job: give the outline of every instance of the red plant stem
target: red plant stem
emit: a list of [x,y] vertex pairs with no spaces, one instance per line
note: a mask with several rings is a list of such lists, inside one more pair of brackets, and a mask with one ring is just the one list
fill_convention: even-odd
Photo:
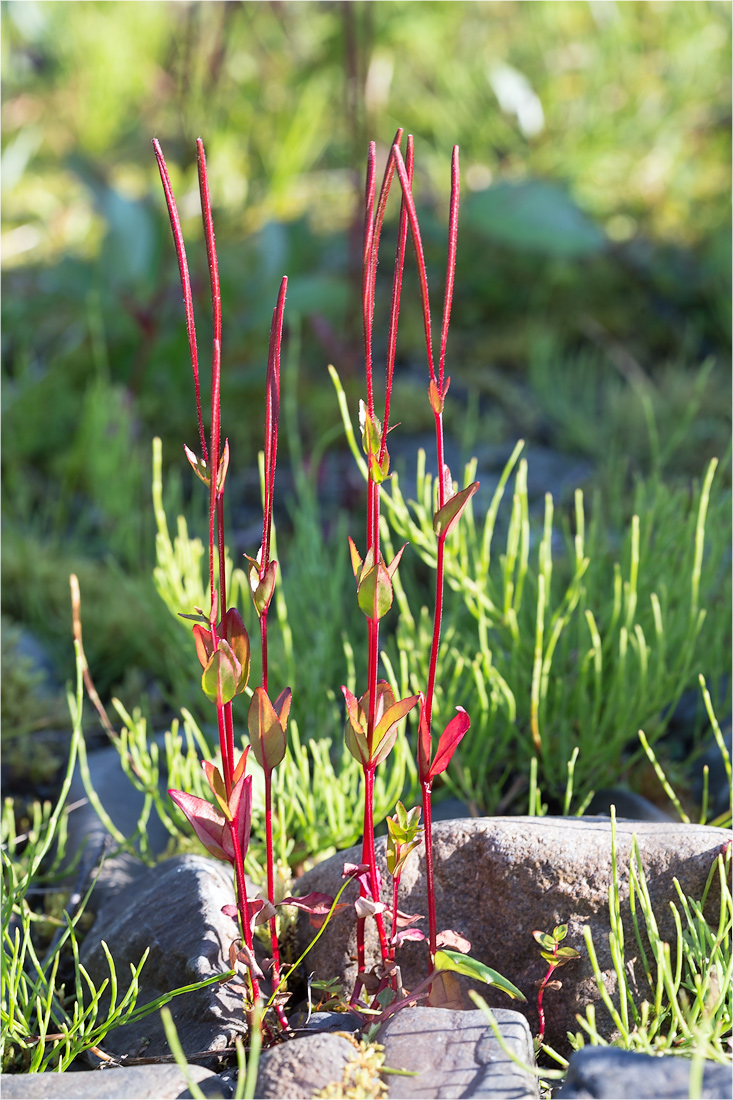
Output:
[[390,959],[394,960],[395,956],[395,947],[394,940],[397,929],[398,895],[401,874],[397,873],[393,878],[393,901],[392,928],[390,944]]
[[234,743],[233,724],[232,703],[230,702],[223,707],[224,715],[225,738],[222,744],[222,760],[227,798],[229,798],[233,785],[233,774],[235,769],[234,760]]
[[[374,841],[373,814],[373,795],[375,767],[371,766],[364,769],[365,787],[365,826],[363,842],[363,861],[369,865],[372,898],[376,903],[381,901],[378,885],[378,879]],[[375,918],[377,926],[382,957],[385,962],[389,957],[388,944],[385,931],[382,913],[376,913]]]
[[[237,888],[237,894],[243,932],[246,945],[254,957],[253,939],[250,923],[250,916],[243,862],[243,858],[236,828],[230,827],[230,832],[234,853],[234,865]],[[252,987],[252,998],[254,1003],[259,996],[259,987],[258,980],[251,970],[249,974]]]
[[[215,589],[214,584],[215,534],[216,530],[220,564],[223,557],[223,540],[218,538],[223,527],[223,518],[217,516],[219,495],[217,489],[220,453],[221,417],[220,385],[221,381],[221,298],[213,222],[204,147],[200,137],[197,141],[197,158],[200,194],[209,272],[212,309],[212,321],[211,412],[209,481],[210,485],[210,529],[209,536],[212,619],[214,615]],[[225,594],[222,590],[220,616],[223,621],[226,611]],[[223,591],[223,577],[220,576],[220,587]],[[217,640],[214,634],[213,642],[216,647]]]
[[[366,968],[365,959],[365,919],[361,918],[357,918],[356,930],[357,948],[357,974],[350,1002],[351,1006],[356,1005],[363,985],[361,975],[365,973]],[[363,897],[364,895],[363,888],[360,892]]]
[[[391,398],[396,350],[396,342],[403,275],[408,224],[405,202],[403,197],[401,204],[398,234],[398,240],[395,259],[389,327],[387,354],[387,363],[383,428],[379,459],[380,464],[384,461],[389,424]],[[414,159],[414,144],[411,134],[408,138],[406,167],[409,181],[412,182]]]
[[541,1045],[544,1039],[546,1020],[543,1005],[543,997],[546,986],[556,968],[555,964],[550,964],[547,972],[543,979],[538,991],[537,1004],[539,1019],[539,1023],[538,1044]]
[[454,145],[452,157],[451,186],[448,250],[443,314],[441,330],[441,340],[439,366],[439,387],[442,393],[444,381],[444,372],[446,345],[454,290],[457,240],[458,211],[459,207],[460,189],[459,147]]
[[432,780],[422,782],[422,796],[424,828],[427,891],[428,909],[430,969],[434,969],[434,960],[437,947],[437,927],[434,882],[432,834],[432,820],[431,797]]
[[[271,785],[273,769],[265,769],[265,813],[267,868],[267,889],[269,902],[274,903],[274,864],[272,818],[272,798]],[[272,967],[273,989],[278,987],[280,980],[280,965],[279,944],[277,935],[276,918],[272,917],[269,922],[272,956]],[[280,1025],[284,1030],[288,1030],[288,1024],[281,1004],[276,1004],[275,1009]]]
[[185,314],[190,356],[194,381],[200,442],[204,462],[208,462],[208,454],[204,432],[200,392],[199,369],[192,294],[189,272],[180,220],[167,168],[158,139],[153,139],[153,145],[163,187],[171,225],[179,268]]

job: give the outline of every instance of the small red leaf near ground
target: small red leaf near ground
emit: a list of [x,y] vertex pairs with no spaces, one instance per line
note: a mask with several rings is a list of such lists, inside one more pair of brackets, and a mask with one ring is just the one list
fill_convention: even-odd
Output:
[[438,949],[442,949],[447,948],[456,950],[462,953],[467,954],[471,949],[471,942],[464,936],[452,930],[445,930],[438,933],[436,940],[436,945]]

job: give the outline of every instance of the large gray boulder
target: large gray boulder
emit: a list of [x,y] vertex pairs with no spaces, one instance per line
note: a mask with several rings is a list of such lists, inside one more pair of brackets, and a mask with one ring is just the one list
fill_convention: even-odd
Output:
[[[611,822],[606,818],[511,817],[456,820],[436,823],[433,834],[438,928],[455,930],[472,941],[471,954],[500,972],[524,992],[528,1005],[512,1002],[500,991],[475,985],[491,1006],[519,1008],[526,1015],[533,1033],[537,1034],[536,985],[547,970],[532,935],[534,929],[550,932],[556,924],[568,923],[567,944],[582,954],[556,974],[563,988],[545,993],[546,1042],[567,1051],[566,1032],[579,1030],[575,1017],[593,1003],[601,1031],[611,1032],[584,944],[583,927],[590,926],[601,970],[611,993],[617,987],[608,942],[608,893],[612,878]],[[639,955],[628,911],[628,868],[633,834],[637,836],[647,882],[662,938],[672,942],[677,935],[668,902],[678,899],[672,880],[676,876],[685,894],[700,899],[714,859],[731,835],[723,829],[685,824],[623,821],[617,822],[618,860],[628,962]],[[340,977],[350,989],[356,973],[354,909],[350,906],[338,912],[305,961],[308,969],[323,978]],[[313,868],[298,881],[297,893],[320,891],[334,895],[342,884],[343,864],[361,862],[361,850],[355,847]],[[400,907],[404,912],[428,914],[422,845],[408,861],[402,876]],[[398,953],[404,986],[411,990],[426,976],[427,954],[425,943],[409,942]],[[383,879],[383,901],[390,903],[391,881],[387,875],[384,838],[377,841],[377,860]],[[367,920],[367,950],[370,961],[377,961],[377,943],[373,920]],[[299,934],[303,946],[316,935],[306,919],[300,919]],[[644,980],[639,962],[628,969],[631,982]],[[355,900],[357,884],[349,884],[342,900]],[[467,997],[468,981],[461,978],[467,1010],[475,1007]],[[713,888],[707,901],[712,910],[718,898]]]
[[[233,921],[220,910],[235,900],[230,866],[205,856],[187,855],[170,859],[143,874],[103,907],[85,940],[80,959],[98,988],[110,972],[101,944],[106,941],[114,960],[121,991],[128,989],[131,964],[136,967],[147,947],[151,951],[141,973],[138,1007],[171,990],[209,978],[229,969],[228,950],[238,931]],[[236,1034],[245,1034],[242,999],[229,985],[215,984],[195,993],[187,993],[171,1001],[169,1005],[184,1052],[189,1055],[230,1046]],[[158,1011],[138,1022],[120,1026],[109,1033],[101,1046],[107,1054],[151,1057],[170,1054]]]

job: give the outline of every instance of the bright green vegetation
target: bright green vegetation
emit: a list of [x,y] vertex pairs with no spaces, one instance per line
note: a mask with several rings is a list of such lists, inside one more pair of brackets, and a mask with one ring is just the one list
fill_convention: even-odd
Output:
[[[190,150],[198,133],[206,137],[217,224],[225,330],[222,385],[232,450],[229,589],[256,646],[257,629],[240,555],[258,548],[260,422],[270,308],[280,274],[289,272],[279,485],[280,576],[270,657],[273,681],[293,687],[288,753],[274,775],[279,876],[358,841],[360,767],[343,747],[342,683],[352,691],[364,680],[364,654],[350,647],[360,628],[346,546],[362,487],[346,441],[359,392],[359,262],[349,242],[367,139],[388,143],[399,123],[415,133],[426,205],[446,209],[446,151],[461,144],[463,190],[445,431],[459,442],[467,483],[474,454],[502,448],[508,460],[480,509],[474,500],[447,546],[445,612],[435,708],[443,725],[460,703],[473,721],[437,795],[456,793],[478,812],[581,812],[596,788],[620,784],[674,798],[682,816],[711,820],[690,787],[704,740],[730,710],[730,8],[729,4],[395,3],[386,4],[7,3],[3,7],[3,696],[4,762],[30,762],[26,782],[62,785],[49,803],[5,801],[2,819],[3,1069],[54,1069],[137,1011],[135,975],[106,1015],[77,960],[85,906],[61,916],[66,790],[75,759],[86,760],[79,694],[73,694],[70,765],[38,749],[39,730],[59,721],[57,704],[38,695],[40,675],[16,650],[15,623],[30,629],[46,645],[62,680],[77,672],[71,641],[67,575],[81,577],[87,659],[117,729],[114,739],[128,780],[147,796],[134,837],[112,837],[153,865],[147,825],[156,814],[170,833],[168,853],[192,849],[190,830],[160,783],[204,796],[200,757],[215,759],[211,713],[200,703],[200,671],[182,612],[205,604],[206,513],[180,453],[195,436],[185,334],[149,138],[166,141],[196,281],[206,280]],[[730,895],[723,889],[719,924],[703,921],[700,899],[676,899],[680,935],[667,954],[659,944],[639,862],[633,864],[638,919],[649,935],[649,1008],[610,998],[624,1046],[718,1057],[730,1020]],[[391,439],[416,440],[408,470],[384,489],[383,538],[395,548],[409,540],[394,589],[399,613],[384,630],[383,669],[402,696],[424,684],[433,578],[433,476],[418,446],[431,418],[423,384],[420,310],[409,308],[401,324]],[[538,443],[587,464],[583,489],[532,505],[527,488]],[[408,727],[375,782],[376,818],[415,800],[414,729]],[[700,700],[683,761],[666,733],[674,706],[688,692]],[[254,763],[253,837],[246,869],[263,879],[264,779]],[[435,305],[439,299],[445,226],[428,213],[422,224]],[[577,1041],[603,1042],[589,1016]],[[338,367],[337,394],[325,370],[330,360]],[[415,299],[409,261],[404,300]],[[97,720],[84,714],[90,741]]]

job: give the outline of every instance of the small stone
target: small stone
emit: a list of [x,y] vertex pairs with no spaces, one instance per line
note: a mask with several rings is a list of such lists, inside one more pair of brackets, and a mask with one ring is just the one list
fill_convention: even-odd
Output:
[[309,1019],[305,1013],[295,1013],[289,1022],[295,1031],[301,1030],[329,1032],[348,1032],[353,1034],[363,1026],[363,1021],[357,1015],[347,1012],[322,1011],[312,1013]]
[[262,1053],[260,1059],[255,1094],[258,1100],[284,1100],[288,1098],[310,1098],[330,1084],[340,1082],[343,1078],[345,1068],[355,1055],[355,1048],[351,1042],[342,1036],[318,1031],[310,1035],[292,1039]]
[[[463,1011],[418,1006],[401,1010],[382,1027],[377,1039],[385,1048],[384,1066],[390,1069],[417,1071],[417,1076],[384,1074],[389,1085],[389,1096],[403,1100],[450,1100],[457,1097],[481,1100],[533,1100],[539,1096],[537,1079],[519,1068],[503,1050],[481,1010]],[[494,1013],[506,1044],[525,1065],[534,1066],[533,1046],[527,1022],[521,1014],[508,1009],[497,1009]]]
[[[184,1076],[175,1064],[159,1064],[141,1067],[122,1067],[93,1072],[83,1072],[16,1074],[1,1074],[0,1089],[4,1100],[131,1100],[184,1100],[191,1097]],[[226,1099],[232,1093],[215,1074],[201,1066],[188,1065],[190,1079],[199,1087],[206,1097]]]
[[640,1096],[647,1100],[686,1100],[690,1095],[700,1096],[702,1100],[729,1100],[733,1092],[731,1068],[711,1061],[705,1061],[701,1092],[690,1092],[691,1061],[681,1056],[668,1055],[659,1057],[608,1047],[586,1047],[572,1054],[565,1080],[555,1100],[637,1100]]

